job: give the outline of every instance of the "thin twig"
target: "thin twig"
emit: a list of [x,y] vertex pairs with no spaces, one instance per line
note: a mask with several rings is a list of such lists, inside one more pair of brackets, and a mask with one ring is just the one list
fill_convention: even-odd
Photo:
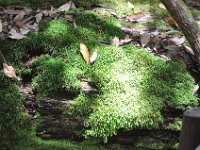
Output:
[[0,52],[2,59],[3,57],[3,62],[6,63],[6,60],[2,52],[1,53],[1,49]]

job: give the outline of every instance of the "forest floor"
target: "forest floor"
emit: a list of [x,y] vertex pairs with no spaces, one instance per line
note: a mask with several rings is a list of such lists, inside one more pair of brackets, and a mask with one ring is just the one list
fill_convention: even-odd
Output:
[[[35,94],[30,87],[30,83],[33,79],[33,72],[30,73],[30,66],[39,59],[45,55],[56,56],[63,52],[55,51],[62,48],[63,44],[73,48],[78,46],[76,44],[84,42],[84,46],[88,46],[89,49],[93,49],[97,45],[111,45],[117,47],[133,45],[137,48],[152,54],[156,57],[160,57],[164,62],[175,61],[181,64],[193,77],[196,83],[200,82],[199,76],[200,72],[198,69],[194,60],[194,54],[183,34],[180,30],[177,24],[170,16],[165,7],[158,2],[138,1],[134,3],[129,2],[123,1],[107,2],[102,4],[92,3],[91,4],[72,2],[64,3],[61,1],[51,3],[47,2],[24,3],[23,1],[0,1],[0,34],[2,47],[0,49],[4,59],[1,63],[6,62],[13,65],[16,71],[18,78],[22,82],[21,90],[27,96],[26,105],[26,112],[33,119],[37,118],[37,111],[41,111],[40,117],[49,117],[49,113],[58,115],[57,101],[47,99],[42,105],[35,108],[36,98]],[[115,149],[119,150],[136,149],[142,150],[155,149],[177,149],[178,147],[181,122],[181,117],[182,111],[175,111],[170,109],[166,109],[161,113],[164,117],[164,124],[170,126],[164,127],[160,130],[148,130],[123,132],[109,139],[107,144],[98,141],[89,139],[85,140],[79,139],[72,142],[73,138],[69,138],[69,141],[63,140],[52,140],[52,135],[45,133],[37,134],[44,139],[33,136],[33,139],[30,135],[30,140],[20,142],[12,149],[21,150],[62,150],[66,149],[73,150],[104,150]],[[81,52],[83,56],[86,63],[92,63],[96,61],[98,53],[95,49],[90,58],[87,52]],[[196,9],[191,8],[194,17],[200,25],[200,11]],[[83,85],[81,91],[87,93],[88,89]],[[90,88],[88,92],[95,92],[95,88]],[[56,108],[50,109],[48,108],[53,105],[56,104]],[[53,139],[60,138],[57,134]],[[179,117],[179,121],[173,116]],[[175,122],[176,119],[176,124],[168,125]],[[68,56],[68,54],[62,54],[64,56]],[[80,26],[85,28],[79,29]],[[78,42],[73,45],[74,41]]]

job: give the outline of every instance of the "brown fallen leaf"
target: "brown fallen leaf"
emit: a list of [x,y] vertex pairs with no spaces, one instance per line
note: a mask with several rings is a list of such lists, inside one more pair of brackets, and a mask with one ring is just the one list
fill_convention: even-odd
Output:
[[20,10],[16,10],[12,8],[6,8],[6,10],[5,8],[3,12],[6,14],[12,15],[16,15],[20,13],[22,11]]
[[140,12],[136,12],[138,13],[134,13],[132,16],[128,16],[125,18],[129,21],[133,22],[137,20],[139,18],[143,16],[144,16],[144,14]]
[[159,3],[159,7],[162,9],[167,10],[165,6],[161,3]]
[[74,18],[73,15],[65,15],[64,18],[65,16],[66,20],[68,20],[72,22],[73,20],[74,22]]
[[128,44],[134,40],[132,39],[122,39],[121,41],[120,39],[119,45],[123,45]]
[[15,71],[13,67],[8,65],[5,63],[3,63],[3,72],[7,77],[12,78],[16,78],[16,74]]
[[126,19],[127,21],[134,22],[146,22],[152,19],[156,18],[156,16],[152,14],[144,14],[141,12],[137,12],[139,13],[135,13],[131,16],[127,16]]
[[128,1],[128,8],[134,9],[135,7],[132,3]]
[[35,23],[34,24],[28,23],[25,25],[30,29],[36,31],[34,32],[38,32],[39,28],[39,24]]
[[148,21],[156,18],[158,16],[156,16],[152,14],[147,14],[141,17],[136,20],[138,22],[144,22],[142,23],[148,22]]
[[69,1],[69,2],[63,5],[58,8],[59,11],[65,11],[65,12],[70,10],[72,8],[76,8],[73,2],[71,1]]
[[185,50],[190,54],[193,56],[195,56],[194,52],[192,48],[185,45],[184,46]]
[[38,23],[40,23],[42,19],[43,15],[43,13],[37,13],[39,14],[35,15],[36,21]]
[[178,25],[176,21],[172,18],[165,17],[166,22],[171,25],[173,25],[177,27],[178,27]]
[[29,28],[25,26],[22,28],[20,28],[20,30],[21,34],[26,35],[27,34],[32,30],[27,29]]
[[112,41],[112,45],[116,46],[117,48],[120,44],[118,43],[120,42],[119,38],[115,36],[113,40]]
[[86,45],[82,43],[80,43],[80,51],[83,56],[83,57],[87,64],[89,64],[90,60],[89,53],[88,49]]
[[20,28],[24,26],[24,24],[22,20],[24,19],[26,13],[23,11],[21,11],[14,19],[14,23],[15,21],[16,26]]
[[0,19],[0,34],[3,30],[3,25]]
[[14,29],[11,29],[9,33],[11,35],[8,36],[9,38],[19,40],[24,38],[27,37],[22,34],[18,33],[16,33],[18,32]]
[[42,12],[45,17],[47,17],[49,14],[48,10],[43,10]]
[[168,39],[168,43],[176,45],[181,45],[185,42],[185,38],[183,35],[182,37],[178,38],[180,37],[173,37]]
[[143,33],[140,38],[141,45],[144,47],[150,42],[150,38],[151,39],[149,34],[147,33]]
[[21,21],[24,17],[26,13],[23,11],[21,11],[14,19],[15,22]]
[[74,19],[73,22],[74,29],[78,28],[78,26],[75,21]]
[[90,63],[92,63],[96,61],[97,57],[97,51],[94,51],[92,55],[90,57]]

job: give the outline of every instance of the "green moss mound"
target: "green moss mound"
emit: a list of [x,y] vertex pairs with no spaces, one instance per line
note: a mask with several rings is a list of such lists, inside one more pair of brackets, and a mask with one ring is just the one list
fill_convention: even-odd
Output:
[[33,65],[38,66],[36,67],[37,71],[37,76],[34,77],[32,83],[33,88],[37,91],[38,95],[41,95],[38,97],[43,97],[56,92],[61,91],[66,91],[70,92],[75,93],[80,91],[80,80],[83,76],[85,72],[76,66],[77,64],[70,63],[70,59],[67,64],[64,60],[63,60],[59,58],[51,58],[47,56],[45,56],[39,60],[34,63]]
[[[72,92],[78,95],[74,101],[71,109],[65,111],[76,116],[80,116],[87,119],[86,123],[87,127],[86,136],[91,136],[103,138],[106,141],[108,137],[116,134],[119,130],[142,129],[152,129],[159,128],[163,122],[163,117],[160,111],[166,107],[170,107],[184,109],[189,106],[197,106],[196,98],[191,94],[193,87],[192,77],[178,64],[173,62],[166,63],[159,58],[147,53],[132,46],[118,48],[111,46],[105,46],[100,43],[111,42],[114,36],[122,37],[122,32],[119,27],[119,22],[114,18],[103,18],[90,11],[86,11],[81,15],[76,17],[77,28],[71,22],[61,19],[43,23],[38,34],[33,34],[23,40],[18,41],[13,44],[12,48],[14,55],[18,56],[13,58],[21,59],[25,57],[25,60],[29,59],[29,56],[39,56],[42,54],[47,54],[37,60],[33,63],[29,72],[34,73],[32,83],[33,87],[39,98],[53,94],[60,91]],[[97,60],[92,64],[87,65],[81,55],[79,46],[80,42],[86,44],[90,52],[97,51],[98,55]],[[98,92],[95,96],[84,95],[81,91],[80,83],[82,78],[87,78],[97,86]]]
[[[87,109],[86,110],[90,111],[87,122],[90,129],[86,131],[86,135],[105,138],[105,140],[109,137],[117,133],[118,129],[132,129],[139,128],[146,129],[159,128],[163,120],[162,116],[160,112],[163,108],[168,107],[180,108],[184,109],[188,106],[196,106],[197,104],[196,98],[192,94],[193,84],[191,76],[178,64],[173,62],[166,63],[159,58],[153,56],[143,51],[131,46],[122,48],[110,47],[102,47],[98,52],[98,59],[92,66],[89,75],[91,81],[96,83],[99,89],[99,94],[95,100],[96,104],[92,106],[93,110]],[[88,99],[82,96],[77,99],[77,102],[81,107],[80,102],[87,103]]]
[[33,80],[32,84],[38,93],[46,95],[62,90],[73,92],[80,93],[80,82],[82,78],[87,78],[97,86],[98,90],[98,94],[94,96],[88,96],[81,93],[74,101],[70,110],[66,110],[72,115],[79,116],[87,118],[87,123],[88,129],[86,132],[86,136],[91,136],[103,138],[106,141],[108,137],[117,134],[118,131],[122,129],[126,130],[135,129],[157,129],[163,124],[163,118],[161,114],[162,109],[167,107],[183,109],[187,108],[189,106],[197,106],[197,101],[195,96],[192,96],[193,82],[192,78],[184,69],[180,64],[173,62],[165,62],[159,58],[152,55],[144,51],[132,46],[118,48],[111,46],[99,46],[97,60],[92,64],[86,65],[79,51],[80,50],[65,48],[61,51],[65,53],[64,57],[54,58],[47,56],[41,58],[33,63],[33,67],[36,66],[37,74]]

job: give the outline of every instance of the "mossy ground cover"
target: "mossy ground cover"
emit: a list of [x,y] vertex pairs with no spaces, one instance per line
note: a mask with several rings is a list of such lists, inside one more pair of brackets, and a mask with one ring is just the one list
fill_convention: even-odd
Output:
[[[72,22],[62,19],[46,22],[41,25],[39,33],[30,35],[25,39],[16,42],[5,39],[0,40],[2,52],[5,56],[6,60],[14,65],[17,70],[18,75],[22,76],[28,73],[31,77],[31,84],[37,94],[38,101],[46,96],[51,95],[57,92],[62,91],[75,93],[77,96],[74,100],[70,109],[66,108],[65,114],[86,118],[86,124],[85,137],[96,137],[107,141],[109,137],[117,134],[119,130],[125,131],[135,129],[160,129],[163,124],[163,117],[160,112],[166,107],[178,108],[183,110],[190,106],[197,106],[196,97],[192,96],[193,82],[192,78],[183,68],[180,64],[173,62],[164,62],[159,58],[147,53],[143,49],[139,49],[133,46],[116,47],[108,45],[102,44],[102,41],[110,43],[115,36],[122,38],[123,34],[120,28],[120,21],[115,18],[104,18],[97,13],[90,10],[85,10],[80,16],[76,17],[77,28],[74,27]],[[106,149],[105,147],[87,146],[88,145],[79,146],[70,142],[48,141],[44,141],[37,139],[33,139],[27,143],[30,147],[24,145],[25,142],[21,142],[15,149],[49,149]],[[10,105],[20,105],[16,111],[21,111],[22,105],[20,96],[20,104],[16,103],[15,98],[19,96],[16,91],[19,85],[11,84],[9,88],[4,89],[0,87],[0,92],[4,93],[6,89],[7,94],[1,94],[0,100],[6,99]],[[79,43],[83,43],[88,46],[90,53],[97,51],[98,55],[97,60],[92,64],[87,65],[81,55],[79,48]],[[86,78],[91,82],[97,86],[98,94],[94,95],[87,95],[81,92],[80,83],[82,78]],[[114,8],[120,15],[131,14],[133,10],[126,8],[127,2],[121,0],[119,1],[108,1],[104,3]],[[142,1],[135,1],[138,7],[136,9],[141,10],[142,6],[147,11],[154,11],[161,17],[167,14],[166,12],[156,9],[153,2],[145,1],[145,8]],[[43,2],[35,0],[25,4],[37,7],[51,4],[57,7],[64,3],[62,0],[55,3],[55,1],[49,2],[50,1]],[[95,4],[101,4],[101,1],[86,1],[74,1],[77,5],[85,8],[89,8]],[[22,67],[24,63],[33,56],[42,56],[38,60],[34,61],[28,69]],[[0,4],[7,5],[15,4],[24,5],[25,1],[5,1],[1,0]],[[10,88],[16,95],[8,95],[11,93]],[[115,149],[123,149],[122,147],[114,146]],[[160,26],[160,21],[158,20],[157,25]],[[0,128],[5,128],[1,123]],[[4,120],[8,117],[3,115]],[[2,95],[8,96],[1,98]],[[143,144],[138,143],[139,147]],[[147,146],[152,147],[151,143]],[[164,147],[160,144],[161,149]]]
[[30,140],[22,141],[17,144],[19,145],[14,146],[13,149],[16,150],[64,150],[112,150],[131,150],[135,149],[138,150],[157,149],[176,149],[178,148],[178,144],[176,143],[177,139],[175,137],[171,136],[170,137],[168,133],[167,137],[153,136],[148,136],[144,138],[140,138],[136,143],[138,143],[134,146],[130,145],[122,145],[115,143],[104,144],[97,142],[99,141],[91,140],[86,140],[83,142],[78,142],[80,143],[70,141],[62,140],[58,141],[54,140],[50,140],[46,141],[38,138],[33,138]]

